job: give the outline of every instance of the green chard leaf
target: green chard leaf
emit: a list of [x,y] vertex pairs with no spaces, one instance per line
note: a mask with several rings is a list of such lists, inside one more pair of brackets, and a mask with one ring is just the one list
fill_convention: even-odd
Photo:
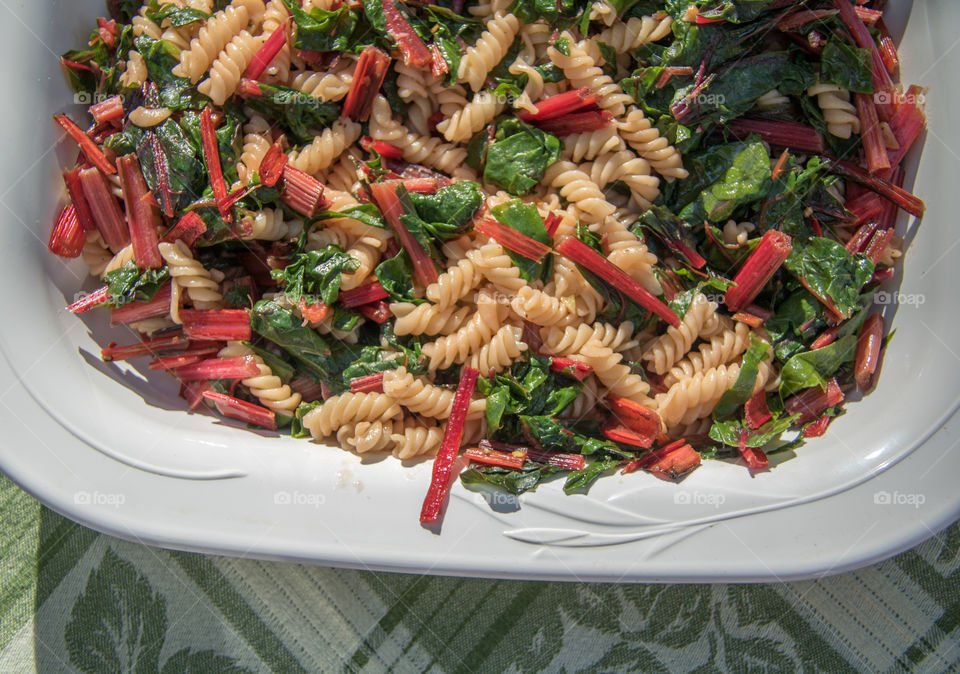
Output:
[[828,379],[844,365],[851,362],[855,359],[857,347],[857,336],[850,333],[827,346],[795,355],[788,360],[781,369],[780,395],[785,398],[801,390],[815,386],[826,388]]
[[744,429],[748,430],[746,446],[752,448],[760,448],[764,447],[790,428],[799,415],[771,419],[757,430],[752,430],[747,426],[745,421],[740,420],[720,421],[714,422],[709,432],[709,437],[725,446],[739,448],[740,432]]
[[244,103],[253,110],[266,116],[274,124],[287,133],[296,144],[307,144],[313,141],[317,130],[325,128],[340,117],[340,107],[337,103],[326,102],[297,90],[282,86],[257,82],[261,93],[257,96],[248,96]]
[[824,48],[821,56],[820,75],[820,82],[834,84],[856,93],[871,94],[875,92],[872,75],[872,59],[871,50],[858,48],[840,39],[831,39]]
[[795,242],[792,251],[784,264],[785,268],[798,279],[803,279],[818,296],[832,300],[840,313],[846,318],[860,303],[860,289],[871,279],[875,265],[863,254],[851,255],[840,243],[827,238],[815,237],[806,243]]
[[[516,198],[493,207],[490,212],[499,222],[539,242],[549,246],[552,242],[539,211],[535,205],[525,203]],[[512,261],[519,269],[523,278],[529,282],[543,278],[550,273],[552,258],[548,255],[543,263],[536,262],[511,251],[507,251]]]
[[615,469],[620,462],[620,459],[611,457],[602,457],[594,459],[590,462],[582,469],[572,471],[568,476],[564,485],[565,494],[586,493],[595,481],[605,472]]
[[395,257],[386,259],[377,266],[375,274],[381,284],[394,301],[420,303],[426,300],[415,297],[413,278],[413,266],[408,254],[405,250],[401,250]]
[[131,261],[122,267],[106,274],[103,280],[107,284],[109,298],[105,305],[114,308],[123,306],[132,302],[146,302],[152,299],[169,278],[169,270],[167,266],[157,269],[148,269],[142,271]]
[[337,10],[327,11],[314,6],[308,14],[296,0],[282,0],[292,16],[297,28],[294,46],[299,49],[318,51],[358,52],[371,43],[376,33],[361,29],[361,17],[358,12],[347,5],[341,5]]
[[322,211],[315,216],[314,221],[320,221],[330,219],[349,218],[370,226],[383,229],[387,229],[388,227],[379,210],[374,204],[356,204],[358,205],[349,206],[340,211]]
[[758,376],[758,365],[769,356],[771,346],[751,334],[751,344],[743,358],[737,379],[732,387],[724,393],[713,412],[714,419],[722,419],[730,415],[752,397]]
[[460,478],[463,485],[468,488],[484,485],[490,485],[516,495],[529,491],[534,491],[538,485],[546,479],[565,470],[557,466],[527,461],[523,468],[516,470],[512,470],[497,466],[490,466],[474,467],[461,473]]
[[311,438],[311,434],[309,430],[304,427],[302,421],[303,417],[309,412],[315,409],[321,405],[323,401],[317,401],[300,404],[296,410],[293,418],[291,422],[291,436],[298,439]]
[[[559,160],[562,150],[562,144],[558,138],[523,122],[515,118],[507,118],[495,123],[496,129],[493,143],[487,145],[483,175],[485,180],[517,195],[525,194],[535,187],[543,177],[547,167]],[[476,162],[473,167],[479,169],[480,165]],[[479,135],[488,133],[484,129]]]
[[272,270],[273,277],[284,284],[286,296],[294,304],[298,304],[302,301],[309,305],[321,302],[331,307],[338,298],[341,281],[341,274],[355,271],[359,266],[359,262],[344,252],[342,248],[332,245],[322,249],[298,254],[295,259],[283,269]]
[[483,203],[484,198],[479,185],[471,181],[458,181],[431,194],[410,193],[409,198],[418,216],[423,220],[429,223],[443,223],[451,226],[457,231],[470,222]]

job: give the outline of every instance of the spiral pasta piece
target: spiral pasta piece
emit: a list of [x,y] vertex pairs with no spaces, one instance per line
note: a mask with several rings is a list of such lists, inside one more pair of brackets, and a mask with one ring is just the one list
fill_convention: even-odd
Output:
[[[282,0],[269,0],[265,8],[262,23],[262,28],[264,39],[269,39],[276,30],[286,30],[289,14]],[[268,65],[264,73],[275,81],[284,82],[288,81],[291,64],[291,51],[288,39]]]
[[430,135],[429,120],[436,110],[434,100],[430,95],[427,80],[428,75],[425,71],[406,64],[399,60],[393,65],[397,75],[397,91],[400,98],[408,104],[407,113],[412,128],[420,135]]
[[613,153],[625,149],[625,145],[619,134],[616,126],[611,125],[601,129],[569,135],[563,138],[564,146],[562,157],[574,162],[580,162],[586,160],[592,160],[605,153]]
[[816,95],[818,104],[823,113],[828,133],[839,138],[849,139],[853,133],[860,133],[860,120],[855,107],[850,101],[850,92],[837,85],[818,83],[807,89],[807,95],[812,97]]
[[[657,411],[668,430],[682,424],[690,424],[701,417],[710,414],[725,392],[731,388],[738,378],[740,371],[740,365],[735,363],[728,365],[722,365],[697,373],[691,377],[679,381],[669,388],[666,393],[659,394],[654,398]],[[761,362],[758,367],[758,374],[754,392],[761,390],[764,386],[772,371],[768,362]]]
[[363,241],[356,241],[345,251],[349,256],[358,261],[359,265],[355,271],[341,274],[341,288],[346,291],[355,288],[363,284],[373,272],[380,259],[379,249]]
[[460,142],[468,140],[503,111],[505,104],[498,101],[496,97],[489,91],[484,90],[475,94],[470,102],[436,125],[437,131],[441,133],[447,141]]
[[503,59],[519,31],[520,21],[511,13],[497,15],[486,23],[485,30],[475,44],[467,49],[461,60],[458,71],[458,82],[467,82],[473,90],[479,92],[483,86],[489,72]]
[[182,241],[178,240],[172,243],[158,243],[160,253],[168,266],[174,289],[171,305],[171,316],[175,322],[180,323],[178,309],[179,289],[186,290],[188,297],[196,308],[201,309],[217,308],[222,304],[223,297],[219,289],[219,283],[212,278],[211,272],[195,259],[189,248]]
[[324,72],[310,71],[301,71],[292,78],[291,87],[323,101],[338,101],[344,98],[349,91],[351,85],[356,64],[354,57],[341,54],[340,60],[330,69]]
[[[446,419],[451,415],[455,392],[425,382],[413,376],[402,366],[396,369],[385,371],[383,377],[383,389],[385,394],[393,398],[401,405],[413,413],[441,420]],[[486,399],[472,400],[468,408],[467,418],[474,419],[483,416],[486,410]]]
[[251,111],[245,111],[248,115],[248,120],[243,128],[244,132],[242,152],[237,167],[238,177],[243,184],[249,184],[252,180],[253,174],[259,170],[262,161],[272,145],[271,126],[263,117]]
[[291,156],[290,165],[311,175],[316,174],[327,168],[350,146],[359,138],[361,131],[360,125],[348,119],[339,119],[326,129],[308,145]]
[[383,421],[402,418],[402,410],[395,400],[384,394],[374,393],[352,393],[348,392],[328,398],[325,402],[304,415],[302,421],[304,428],[308,429],[314,439],[319,439],[332,435],[335,430],[348,423]]
[[592,39],[612,46],[618,54],[635,50],[644,45],[656,42],[671,35],[673,20],[668,14],[661,16],[654,16],[632,17],[625,22],[618,21],[597,35]]
[[471,260],[464,258],[438,277],[437,281],[426,288],[425,292],[427,299],[435,304],[438,309],[444,309],[454,304],[477,286],[482,277]]
[[[175,75],[188,78],[194,85],[198,82],[228,43],[246,28],[251,19],[250,2],[235,0],[229,6],[213,15],[200,29],[196,37],[190,43],[189,48],[181,50],[180,63],[172,70]],[[254,0],[253,5],[258,1],[261,14],[265,8],[260,0]]]
[[647,346],[642,358],[656,374],[664,374],[689,351],[693,343],[700,335],[708,320],[716,315],[717,306],[715,302],[708,301],[704,295],[698,294],[691,303],[680,325],[676,327],[672,326],[668,327],[665,334],[652,340]]
[[616,210],[615,206],[606,200],[602,191],[598,185],[591,180],[590,176],[573,163],[561,160],[550,165],[546,170],[542,183],[558,190],[563,197],[569,202],[575,204],[582,220],[588,223],[601,221]]
[[628,366],[623,364],[623,355],[604,345],[598,340],[592,338],[580,350],[578,357],[593,367],[595,375],[611,393],[646,405],[650,400],[647,395],[651,388],[640,375],[633,374]]
[[[602,188],[616,181],[621,181],[629,188],[632,196],[642,211],[649,208],[659,195],[659,179],[650,173],[650,165],[646,160],[636,156],[628,150],[624,149],[619,151],[601,154],[589,165],[591,180],[597,185]],[[588,167],[584,166],[585,172]]]
[[81,254],[83,261],[87,264],[90,274],[95,276],[99,276],[104,273],[107,266],[114,257],[107,247],[98,231],[95,230],[86,234],[85,242]]
[[612,216],[607,218],[593,230],[602,237],[605,251],[607,251],[609,261],[626,272],[653,294],[658,295],[663,291],[653,271],[654,267],[658,260],[656,256],[648,250],[646,244],[637,238],[618,218]]
[[302,399],[301,395],[295,392],[278,377],[250,347],[239,341],[231,341],[222,349],[218,353],[218,358],[252,357],[259,368],[259,375],[242,379],[241,383],[249,389],[251,394],[257,398],[264,407],[285,415],[292,416]]
[[401,427],[395,430],[391,437],[393,444],[393,454],[397,459],[404,460],[434,454],[439,448],[442,442],[445,430],[443,426],[435,425],[426,426],[416,420],[407,418]]
[[568,304],[557,298],[529,286],[523,286],[511,302],[511,307],[520,317],[537,325],[546,326],[568,325],[573,322],[575,315]]
[[376,421],[361,421],[344,425],[337,429],[336,436],[338,441],[342,447],[351,449],[359,454],[384,451],[390,449],[394,446],[393,433],[400,423],[392,420],[388,421],[374,420]]
[[527,350],[528,346],[522,340],[522,328],[510,325],[505,325],[496,332],[488,343],[483,346],[479,352],[470,357],[468,365],[478,370],[484,376],[491,372],[500,372],[508,367]]
[[583,381],[581,390],[577,397],[565,408],[560,413],[560,418],[579,420],[590,414],[598,405],[601,399],[600,393],[598,389],[596,377],[589,377]]
[[394,330],[396,335],[426,335],[449,334],[459,329],[466,322],[471,310],[467,307],[440,309],[429,303],[417,304],[400,302],[390,304],[390,308],[396,319]]
[[655,171],[669,181],[678,178],[684,178],[688,177],[688,172],[683,166],[681,154],[669,142],[650,121],[639,108],[631,106],[624,118],[616,122],[621,136],[626,143],[643,158],[647,160]]
[[260,211],[247,215],[242,219],[243,231],[240,238],[244,240],[257,240],[276,241],[287,238],[289,233],[288,225],[284,221],[282,209],[265,208]]
[[663,383],[668,387],[697,373],[728,363],[746,351],[750,344],[750,327],[743,323],[735,322],[733,326],[710,338],[708,342],[700,345],[696,351],[690,353],[675,365],[664,378]]
[[619,85],[598,66],[595,59],[589,52],[589,41],[583,40],[577,43],[571,34],[566,31],[560,36],[569,40],[569,56],[565,55],[554,47],[549,47],[547,51],[550,60],[562,70],[573,88],[587,87],[600,96],[599,107],[608,111],[616,117],[623,115],[627,105],[632,104],[634,100],[623,91]]
[[139,87],[148,79],[148,73],[145,61],[140,53],[135,50],[130,50],[123,68],[123,72],[120,79],[120,85],[125,88]]
[[472,355],[478,352],[489,341],[500,326],[506,312],[502,305],[490,303],[485,307],[483,303],[478,303],[478,310],[465,325],[452,334],[443,336],[432,342],[425,344],[422,348],[422,352],[429,360],[429,368],[431,372],[440,369],[444,369],[456,363],[463,363]]
[[723,233],[724,243],[729,246],[741,246],[746,244],[750,234],[757,228],[753,223],[747,222],[738,223],[733,220],[728,220],[723,227]]
[[522,277],[519,269],[512,262],[509,256],[498,243],[491,239],[477,249],[466,253],[469,259],[486,279],[495,286],[497,290],[510,294],[517,293],[521,288],[526,286],[526,282]]
[[589,341],[598,341],[602,346],[618,351],[624,351],[637,345],[637,341],[632,336],[635,328],[631,322],[626,321],[616,326],[608,323],[597,322],[590,325],[583,323],[575,326],[542,328],[540,332],[543,343],[541,348],[543,353],[558,356],[568,356],[579,353]]

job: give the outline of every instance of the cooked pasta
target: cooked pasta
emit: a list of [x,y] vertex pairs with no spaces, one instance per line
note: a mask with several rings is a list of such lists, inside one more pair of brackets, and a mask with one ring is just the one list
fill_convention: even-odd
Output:
[[244,126],[243,148],[237,168],[239,179],[244,184],[248,184],[252,181],[254,173],[258,171],[261,163],[272,145],[271,132],[271,127],[265,118],[249,111],[249,120]]
[[561,300],[544,292],[528,286],[523,286],[512,301],[511,306],[520,317],[535,324],[544,326],[569,325],[575,320],[575,313],[568,305]]
[[[695,374],[676,383],[666,392],[655,397],[656,409],[668,430],[681,424],[690,424],[711,413],[725,392],[735,383],[740,372],[740,365],[735,363],[728,365],[721,365]],[[763,362],[759,366],[754,392],[762,390],[771,374],[769,363]]]
[[439,448],[443,439],[444,427],[436,425],[427,425],[407,417],[401,427],[395,429],[391,437],[393,444],[393,455],[397,458],[403,460],[434,454]]
[[527,349],[527,344],[522,341],[522,330],[519,326],[505,325],[496,332],[487,344],[482,347],[479,352],[470,357],[468,365],[486,375],[492,372],[500,372],[511,365],[513,361],[519,358]]
[[475,44],[467,49],[460,62],[458,73],[458,81],[467,83],[476,92],[480,91],[489,72],[502,60],[517,34],[520,24],[518,18],[512,14],[497,14],[497,15],[486,23],[485,30]]
[[[235,0],[229,6],[213,15],[200,29],[197,35],[190,43],[189,47],[182,50],[180,54],[180,63],[172,70],[176,76],[189,78],[195,85],[209,69],[214,61],[231,40],[247,27],[251,19],[250,7],[260,0],[245,2]],[[263,12],[263,5],[260,1],[259,8]]]
[[250,347],[241,342],[230,342],[229,344],[218,352],[218,358],[251,357],[255,360],[260,371],[258,376],[241,379],[241,383],[266,407],[277,412],[292,416],[302,399],[300,394],[295,392],[278,377]]
[[615,126],[611,125],[598,130],[574,134],[564,137],[564,144],[563,157],[574,162],[580,162],[586,160],[592,160],[605,153],[615,153],[625,148],[624,142],[620,137]]
[[562,53],[555,47],[549,47],[548,52],[550,60],[563,70],[572,87],[588,87],[600,96],[598,104],[602,109],[607,110],[617,117],[623,114],[627,105],[633,103],[632,98],[628,95],[596,64],[596,60],[589,52],[589,45],[587,41],[577,42],[570,33],[565,31],[560,37],[569,41],[569,56]]
[[647,160],[655,171],[668,180],[688,177],[688,172],[683,166],[681,154],[660,133],[651,123],[639,108],[631,107],[624,118],[617,122],[620,134],[624,141],[643,158]]
[[716,303],[708,301],[702,294],[696,296],[690,304],[682,321],[678,327],[669,327],[665,334],[655,339],[648,345],[642,358],[656,374],[664,374],[689,351],[694,342],[701,334],[708,319],[715,316],[717,307]]
[[349,423],[337,429],[336,436],[341,446],[351,448],[359,454],[384,451],[393,447],[395,443],[393,436],[395,428],[400,424],[394,421],[378,421],[362,421],[354,423]]
[[349,55],[342,55],[335,66],[326,71],[316,71],[308,70],[296,73],[291,82],[291,87],[323,101],[338,101],[346,96],[353,78],[353,74],[356,64],[355,59]]
[[381,96],[375,100],[370,121],[370,133],[374,139],[387,141],[401,148],[406,160],[452,174],[461,168],[466,158],[466,150],[443,142],[434,137],[424,137],[409,132],[398,122],[394,120],[386,99]]
[[402,418],[402,410],[395,400],[385,394],[373,393],[353,393],[347,392],[327,399],[319,406],[305,414],[302,420],[303,425],[316,440],[330,436],[340,427],[350,423],[384,421]]
[[246,31],[242,31],[231,40],[212,64],[209,73],[209,77],[198,85],[198,90],[209,97],[218,105],[222,105],[236,90],[244,71],[249,64],[260,47],[263,40],[263,36],[255,37]]
[[746,351],[750,343],[750,327],[743,323],[736,322],[733,327],[725,330],[709,339],[709,341],[699,346],[697,352],[691,352],[674,366],[664,378],[663,383],[668,387],[699,372],[707,370],[729,362]]
[[476,133],[482,129],[499,114],[503,111],[505,105],[497,100],[496,96],[489,91],[481,91],[473,96],[472,100],[445,119],[437,124],[437,130],[449,141],[455,141],[459,142],[468,140]]
[[522,277],[520,271],[512,262],[509,256],[499,244],[491,239],[488,242],[469,252],[468,257],[480,272],[497,290],[509,294],[515,293],[526,286],[526,282]]
[[433,304],[391,303],[390,309],[396,319],[394,330],[397,335],[435,335],[452,333],[461,327],[466,321],[471,311],[468,307],[439,309]]
[[[410,412],[441,420],[446,419],[450,416],[455,392],[421,381],[408,372],[404,366],[394,370],[385,371],[383,377],[383,385],[384,393],[393,398]],[[471,419],[481,417],[485,413],[486,405],[485,399],[479,399],[471,402],[466,416]]]
[[849,139],[855,133],[860,133],[860,120],[857,114],[855,106],[850,102],[850,92],[836,85],[818,83],[807,90],[807,96],[816,97],[818,105],[822,110],[828,133],[839,138]]
[[637,345],[633,338],[634,326],[629,321],[616,326],[606,323],[596,323],[589,325],[582,323],[576,326],[558,327],[549,327],[541,330],[544,353],[562,356],[567,356],[579,353],[588,342],[595,340],[602,346],[618,351],[623,351]]
[[661,17],[649,16],[629,18],[626,22],[616,22],[596,36],[595,40],[612,46],[617,53],[632,51],[644,45],[661,40],[671,35],[672,19],[668,14]]
[[451,267],[438,278],[437,282],[427,287],[425,291],[426,298],[435,304],[439,310],[450,306],[473,290],[478,284],[481,278],[481,274],[476,268],[473,262],[465,257]]
[[440,337],[436,341],[425,344],[422,349],[424,354],[429,360],[429,370],[445,369],[456,363],[463,363],[472,355],[478,353],[490,340],[499,327],[506,314],[502,305],[489,302],[480,302],[476,312],[466,324],[451,334]]
[[599,186],[591,180],[590,175],[582,170],[574,163],[561,160],[551,165],[547,170],[542,183],[558,190],[562,197],[576,206],[580,214],[581,219],[586,222],[600,222],[615,211],[616,207],[607,200]]
[[292,154],[290,164],[296,168],[309,174],[316,174],[330,166],[350,146],[359,138],[361,131],[360,125],[349,120],[341,119],[333,123],[331,127],[324,130],[321,134],[316,136],[312,142],[301,150]]
[[628,366],[623,364],[623,355],[606,346],[596,339],[591,339],[582,347],[577,355],[592,367],[598,379],[613,394],[632,400],[641,404],[649,404],[650,400],[647,395],[651,389],[648,383],[639,375],[633,374]]
[[218,281],[213,278],[212,273],[196,260],[190,250],[183,242],[179,240],[173,243],[159,243],[160,254],[169,266],[174,291],[171,303],[171,315],[174,321],[179,323],[178,301],[179,291],[184,290],[195,307],[199,309],[210,309],[219,307],[223,299]]

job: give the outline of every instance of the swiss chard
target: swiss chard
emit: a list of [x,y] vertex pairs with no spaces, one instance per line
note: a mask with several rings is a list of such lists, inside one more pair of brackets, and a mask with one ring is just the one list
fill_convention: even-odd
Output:
[[[543,177],[546,169],[561,157],[562,145],[558,138],[526,123],[514,118],[507,118],[496,123],[493,141],[486,148],[485,156],[472,155],[467,157],[474,169],[482,170],[485,181],[495,184],[513,194],[525,194],[535,187]],[[478,137],[483,138],[487,131],[483,129]]]
[[[523,203],[519,199],[515,199],[495,206],[491,210],[492,215],[500,222],[528,237],[547,245],[551,245],[551,238],[546,230],[543,219],[535,205]],[[508,251],[512,261],[519,270],[524,279],[530,282],[546,277],[552,268],[551,257],[547,257],[543,263],[539,263],[511,251]]]
[[619,464],[621,459],[607,456],[603,456],[594,459],[587,464],[584,468],[573,471],[568,475],[564,485],[564,492],[567,494],[580,493],[586,493],[590,487],[603,473],[615,469]]
[[471,181],[459,181],[442,188],[432,194],[409,193],[409,198],[418,216],[427,223],[441,223],[449,226],[455,233],[470,222],[483,203],[483,195],[478,184]]
[[730,415],[738,408],[744,404],[753,396],[758,374],[758,365],[770,355],[770,345],[751,335],[751,344],[743,358],[738,376],[732,387],[724,393],[714,409],[713,414],[714,419],[722,419]]
[[853,92],[871,94],[875,91],[872,75],[872,57],[871,50],[858,48],[842,40],[832,39],[825,46],[821,55],[820,74],[820,82],[834,84]]
[[784,264],[785,268],[797,278],[804,281],[806,286],[821,299],[829,299],[844,318],[848,317],[860,302],[860,289],[871,279],[875,265],[863,254],[851,255],[842,244],[827,238],[815,237],[805,243],[797,242]]
[[393,258],[389,258],[380,263],[375,270],[375,274],[383,287],[394,301],[419,303],[425,301],[415,297],[413,278],[413,267],[408,254],[405,250],[400,250]]
[[158,269],[149,269],[141,271],[132,261],[122,267],[107,273],[103,280],[107,285],[109,298],[104,305],[114,308],[122,306],[132,302],[147,302],[151,300],[165,283],[169,280],[169,269],[165,266]]
[[283,269],[273,270],[272,276],[283,283],[287,298],[294,304],[305,303],[309,305],[321,302],[329,307],[333,305],[339,294],[342,273],[348,273],[356,270],[359,266],[359,261],[348,255],[338,246],[330,245],[325,248],[301,253]]
[[294,46],[299,49],[323,52],[327,51],[358,52],[370,44],[375,33],[366,26],[360,26],[367,23],[359,12],[351,6],[343,3],[337,10],[329,11],[313,6],[308,14],[296,0],[283,0],[297,27]]
[[328,126],[340,116],[340,107],[335,103],[324,101],[296,90],[277,85],[272,85],[260,82],[256,84],[260,94],[246,98],[245,104],[255,111],[264,115],[289,135],[296,144],[310,143],[318,130]]
[[465,471],[460,475],[460,479],[464,486],[468,488],[483,485],[491,485],[517,495],[534,490],[543,481],[551,476],[564,471],[561,467],[550,464],[534,462],[528,460],[520,470],[513,470],[498,466],[477,466]]
[[781,377],[780,394],[784,398],[801,390],[817,386],[826,388],[828,380],[843,366],[854,361],[857,348],[857,335],[850,334],[840,338],[831,344],[815,350],[802,352],[791,357],[781,368]]

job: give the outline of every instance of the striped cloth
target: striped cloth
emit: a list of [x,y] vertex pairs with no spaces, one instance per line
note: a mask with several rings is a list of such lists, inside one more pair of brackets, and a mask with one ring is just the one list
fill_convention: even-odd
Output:
[[766,585],[614,585],[475,580],[356,571],[178,553],[124,542],[83,528],[45,509],[0,475],[0,672],[41,671],[250,672],[389,671],[613,671],[763,670],[886,671],[891,670],[960,671],[960,524],[911,551],[872,567],[824,580]]

